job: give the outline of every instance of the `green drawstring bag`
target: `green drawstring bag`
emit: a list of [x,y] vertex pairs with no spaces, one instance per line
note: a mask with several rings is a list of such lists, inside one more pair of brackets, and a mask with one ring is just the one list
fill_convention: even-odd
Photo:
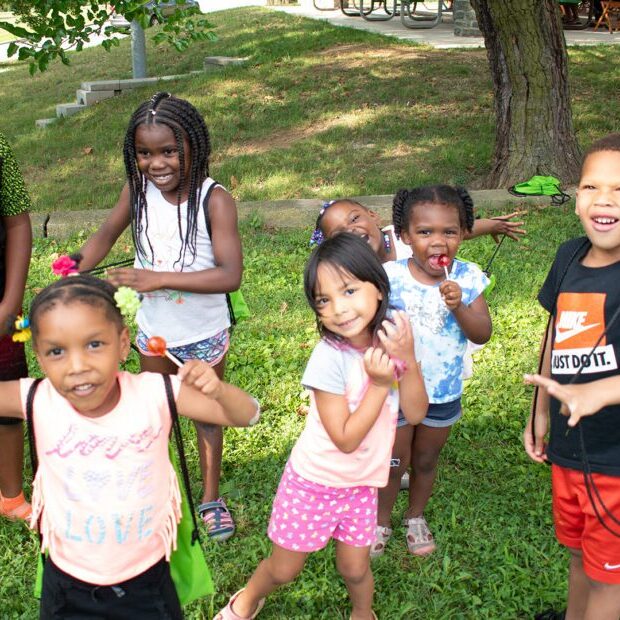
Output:
[[550,196],[554,205],[560,205],[571,199],[569,195],[563,192],[560,188],[560,180],[552,176],[547,176],[535,175],[525,182],[514,185],[507,190],[513,195],[521,197],[534,196]]
[[227,299],[229,306],[229,312],[231,317],[231,321],[233,325],[242,320],[249,318],[252,315],[240,289],[227,294]]

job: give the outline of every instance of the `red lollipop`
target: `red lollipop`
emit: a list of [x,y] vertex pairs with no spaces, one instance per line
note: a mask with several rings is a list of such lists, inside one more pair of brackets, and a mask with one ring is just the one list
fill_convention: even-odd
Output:
[[167,350],[167,345],[165,339],[159,336],[154,336],[147,339],[147,347],[149,351],[155,355],[168,358],[179,367],[183,367],[183,364]]
[[449,279],[449,274],[447,269],[451,262],[449,258],[446,254],[441,254],[438,258],[438,265],[443,268],[445,273],[446,279]]

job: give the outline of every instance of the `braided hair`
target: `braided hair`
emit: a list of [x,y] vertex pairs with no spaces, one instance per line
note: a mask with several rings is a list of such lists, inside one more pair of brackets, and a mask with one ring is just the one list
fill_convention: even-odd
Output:
[[460,227],[463,231],[471,232],[474,224],[474,204],[469,192],[463,187],[454,187],[446,185],[416,187],[410,190],[404,189],[398,190],[393,199],[392,214],[392,219],[396,235],[400,238],[402,231],[407,231],[409,224],[412,209],[418,204],[439,204],[453,207],[458,210]]
[[41,291],[33,300],[30,312],[30,325],[35,341],[38,333],[38,320],[41,315],[59,304],[67,305],[73,302],[79,302],[103,309],[108,319],[116,324],[119,330],[124,326],[123,318],[114,298],[115,293],[117,289],[109,282],[90,275],[80,274],[57,280]]
[[[149,100],[141,104],[131,117],[124,141],[123,154],[130,195],[132,235],[139,258],[147,259],[147,252],[140,238],[141,232],[146,237],[152,263],[154,259],[154,251],[148,236],[148,213],[146,197],[146,189],[147,181],[138,168],[135,138],[137,128],[142,125],[164,125],[171,129],[175,137],[179,154],[180,172],[180,182],[177,191],[177,222],[181,249],[175,264],[179,262],[183,263],[188,249],[193,261],[196,256],[196,242],[198,215],[201,208],[201,198],[202,184],[209,174],[209,159],[211,148],[209,133],[204,120],[196,108],[187,101],[173,96],[165,92],[158,92]],[[184,187],[188,189],[187,214],[187,228],[184,238],[181,221],[181,194]],[[189,179],[185,179],[185,167],[186,157],[190,163]],[[184,137],[189,143],[189,152],[185,154],[184,145]]]

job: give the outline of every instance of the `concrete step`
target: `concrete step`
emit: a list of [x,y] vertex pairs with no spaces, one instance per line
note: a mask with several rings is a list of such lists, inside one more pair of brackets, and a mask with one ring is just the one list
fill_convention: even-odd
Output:
[[35,125],[36,127],[41,129],[45,128],[49,125],[57,121],[57,117],[52,117],[54,118],[39,119],[35,121]]
[[57,104],[56,108],[56,113],[58,117],[68,117],[78,113],[85,109],[88,106],[74,102],[70,103]]
[[115,96],[116,92],[115,90],[92,90],[78,89],[76,92],[77,103],[87,106]]

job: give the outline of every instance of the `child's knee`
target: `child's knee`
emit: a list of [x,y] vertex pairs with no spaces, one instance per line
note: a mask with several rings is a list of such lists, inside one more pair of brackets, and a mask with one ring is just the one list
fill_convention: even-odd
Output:
[[368,572],[370,569],[369,558],[365,558],[364,560],[356,559],[357,560],[337,558],[337,570],[346,582],[357,584],[362,582],[367,576]]
[[436,470],[439,458],[439,451],[421,451],[414,454],[412,460],[412,466],[415,472],[421,474],[431,474]]
[[281,562],[276,562],[271,557],[265,560],[267,564],[272,581],[278,586],[290,583],[296,579],[303,569],[303,563],[301,566],[297,565],[292,565]]

